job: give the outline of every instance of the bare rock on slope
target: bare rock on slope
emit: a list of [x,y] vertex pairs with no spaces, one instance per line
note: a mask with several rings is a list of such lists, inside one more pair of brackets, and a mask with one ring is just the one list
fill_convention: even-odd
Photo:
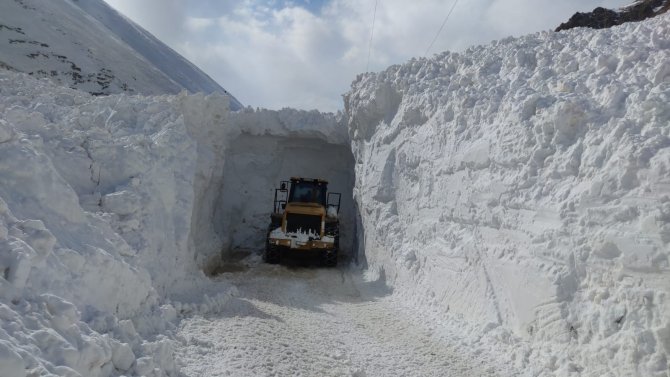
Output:
[[597,29],[607,28],[629,22],[641,21],[645,19],[653,17],[666,12],[670,9],[670,0],[643,0],[637,2],[630,6],[621,9],[617,11],[600,7],[595,8],[592,12],[577,12],[566,22],[561,24],[555,31],[567,30],[578,27],[587,27]]

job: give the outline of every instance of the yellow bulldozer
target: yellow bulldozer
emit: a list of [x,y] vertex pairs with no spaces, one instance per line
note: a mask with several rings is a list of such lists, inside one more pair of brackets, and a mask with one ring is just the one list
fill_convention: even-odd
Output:
[[326,180],[297,177],[293,177],[288,181],[280,181],[280,187],[275,189],[274,198],[274,206],[268,229],[264,259],[268,263],[274,264],[280,263],[282,256],[288,253],[318,253],[323,266],[333,267],[337,265],[339,246],[339,215],[341,194],[327,191],[328,182]]

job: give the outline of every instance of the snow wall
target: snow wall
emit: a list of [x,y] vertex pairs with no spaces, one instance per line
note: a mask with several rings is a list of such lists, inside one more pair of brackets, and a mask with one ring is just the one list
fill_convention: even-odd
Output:
[[[20,74],[0,70],[0,319],[0,363],[3,376],[25,376],[28,371],[38,374],[101,376],[124,374],[153,376],[177,374],[170,337],[179,312],[217,310],[236,292],[222,282],[212,285],[201,270],[236,247],[261,251],[272,205],[273,188],[290,175],[326,176],[343,195],[342,222],[352,224],[353,158],[346,129],[332,115],[294,110],[271,111],[246,109],[235,113],[228,112],[228,98],[219,94],[145,97],[114,96],[95,97]],[[351,248],[352,237],[343,241],[343,248]]]
[[477,339],[485,333],[500,346],[511,345],[509,362],[531,374],[566,375],[570,373],[667,376],[670,347],[670,59],[670,17],[666,16],[600,31],[580,29],[561,33],[546,32],[467,49],[464,53],[445,53],[391,67],[381,73],[359,75],[344,101],[356,164],[355,196],[363,222],[366,264],[408,299],[428,308],[438,308],[443,321],[459,321]]

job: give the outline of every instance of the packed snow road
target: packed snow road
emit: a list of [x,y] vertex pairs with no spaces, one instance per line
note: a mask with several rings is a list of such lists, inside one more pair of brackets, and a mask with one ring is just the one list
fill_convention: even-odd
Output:
[[239,294],[226,305],[224,311],[211,315],[197,315],[183,320],[178,331],[183,346],[176,351],[182,374],[189,376],[471,376],[497,375],[496,370],[487,366],[483,355],[470,354],[456,341],[439,337],[432,325],[395,300],[389,290],[378,283],[365,282],[357,271],[346,269],[321,269],[267,265],[254,261],[249,269],[221,274],[217,278],[238,286]]

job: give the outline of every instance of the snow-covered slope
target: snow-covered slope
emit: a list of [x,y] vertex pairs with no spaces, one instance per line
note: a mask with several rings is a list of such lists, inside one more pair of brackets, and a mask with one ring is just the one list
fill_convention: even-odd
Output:
[[463,53],[443,53],[432,58],[414,60],[379,73],[360,75],[345,99],[356,164],[355,196],[363,219],[366,264],[411,300],[436,309],[445,321],[462,320],[476,339],[487,333],[504,344],[512,344],[511,361],[517,368],[547,375],[606,375],[667,376],[670,357],[670,42],[670,16],[599,31],[546,32],[471,48]]
[[118,38],[127,44],[162,72],[182,87],[192,93],[202,92],[208,94],[216,92],[228,94],[231,98],[231,110],[237,110],[242,107],[241,103],[217,83],[189,61],[168,47],[162,42],[135,23],[119,13],[102,0],[89,0],[87,1],[75,1],[74,3],[105,26]]
[[[0,66],[40,77],[48,77],[63,85],[96,94],[126,93],[157,94],[177,93],[185,89],[193,93],[198,92],[210,93],[214,92],[227,93],[224,89],[196,67],[140,27],[121,15],[101,0],[75,1],[71,0],[59,1],[11,0],[0,3]],[[231,95],[231,109],[239,109],[242,105]]]

